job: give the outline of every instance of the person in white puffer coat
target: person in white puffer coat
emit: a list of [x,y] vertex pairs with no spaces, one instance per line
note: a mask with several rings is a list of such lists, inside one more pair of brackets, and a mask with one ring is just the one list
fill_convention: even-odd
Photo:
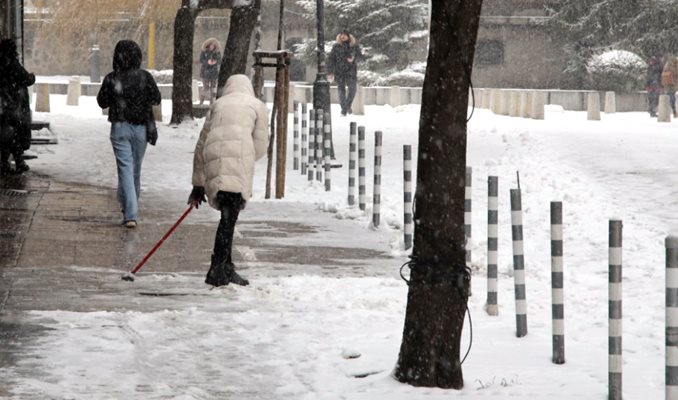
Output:
[[214,208],[221,212],[221,220],[216,234],[210,269],[207,274],[205,282],[214,286],[222,286],[231,283],[246,286],[249,282],[237,274],[231,256],[235,225],[240,211],[252,195],[252,191],[255,162],[266,154],[269,139],[268,126],[268,111],[266,105],[255,96],[251,82],[246,75],[232,75],[227,81],[222,94],[211,106],[211,110],[195,147],[192,179],[193,189],[187,202],[197,208],[201,203],[206,201]]

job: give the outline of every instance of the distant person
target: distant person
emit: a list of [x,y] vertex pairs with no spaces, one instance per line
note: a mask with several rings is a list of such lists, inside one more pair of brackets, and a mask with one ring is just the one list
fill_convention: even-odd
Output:
[[141,69],[142,53],[137,43],[130,40],[121,40],[116,45],[113,58],[113,71],[105,77],[97,97],[100,108],[109,108],[108,119],[111,123],[110,138],[117,163],[118,182],[117,197],[123,211],[123,225],[129,228],[136,228],[138,220],[138,203],[140,192],[140,176],[143,159],[148,142],[154,145],[157,138],[150,130],[147,136],[147,126],[152,123],[152,106],[160,104],[161,96],[155,81],[149,72]]
[[647,62],[646,84],[645,89],[647,93],[648,111],[652,117],[656,117],[657,115],[658,100],[662,90],[661,78],[663,67],[660,56],[655,55],[649,58]]
[[352,103],[356,94],[357,80],[357,63],[362,57],[362,53],[356,39],[348,30],[344,29],[338,35],[329,55],[327,65],[329,81],[336,81],[341,107],[341,114],[344,116],[348,114],[352,114]]
[[230,283],[245,286],[250,283],[238,274],[232,261],[232,249],[235,226],[240,212],[252,194],[255,161],[266,155],[268,143],[268,111],[265,104],[256,98],[251,82],[246,75],[232,75],[227,81],[222,96],[215,100],[210,114],[201,132],[194,151],[192,184],[193,189],[187,202],[197,208],[203,201],[208,201],[211,206],[222,213],[215,239],[210,268],[205,279],[206,283],[215,286],[222,286]]
[[199,61],[201,66],[200,71],[200,75],[203,85],[203,90],[200,96],[200,104],[202,105],[207,97],[211,103],[215,96],[216,89],[221,57],[220,42],[215,38],[209,38],[203,43]]
[[665,93],[669,95],[669,99],[674,118],[678,116],[676,112],[676,101],[675,94],[677,89],[678,77],[678,59],[674,56],[670,55],[667,60],[663,68],[661,76],[661,82],[664,89]]
[[[23,156],[24,151],[30,147],[31,137],[31,112],[27,87],[35,84],[35,75],[26,71],[20,62],[16,44],[13,39],[2,39],[0,43],[0,174],[7,175],[12,173],[21,174],[29,170]],[[9,162],[10,154],[14,159],[15,167],[13,172]]]

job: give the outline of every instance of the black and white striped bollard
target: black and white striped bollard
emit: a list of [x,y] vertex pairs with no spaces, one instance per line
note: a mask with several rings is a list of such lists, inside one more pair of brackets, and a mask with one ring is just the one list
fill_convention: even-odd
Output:
[[523,241],[522,209],[521,202],[521,194],[520,189],[511,189],[510,194],[513,250],[515,301],[516,323],[516,337],[522,337],[526,336],[528,332],[527,325],[527,305],[526,300],[525,267]]
[[321,183],[323,173],[322,169],[323,163],[323,159],[324,139],[323,141],[324,133],[324,113],[322,109],[318,109],[316,112],[316,180]]
[[405,250],[410,249],[413,243],[413,233],[414,229],[413,222],[413,203],[412,166],[412,145],[403,145],[403,152],[404,190],[404,237]]
[[622,221],[618,220],[609,220],[609,227],[609,334],[608,359],[609,387],[608,400],[622,400],[622,225]]
[[466,239],[465,251],[466,249],[465,259],[467,267],[471,267],[472,230],[471,231],[472,213],[472,167],[466,167],[465,180],[464,224],[464,228]]
[[674,400],[678,399],[678,236],[668,236],[665,241],[666,253],[666,292],[665,299],[666,303],[665,318],[665,385],[665,400]]
[[563,229],[562,202],[551,202],[550,206],[551,234],[551,267],[552,289],[552,345],[553,349],[552,362],[556,364],[565,364],[564,327],[564,288],[563,253]]
[[301,106],[301,174],[306,176],[307,170],[308,136],[307,113],[307,105],[304,101]]
[[358,172],[359,180],[358,184],[359,198],[359,209],[364,211],[366,208],[366,174],[365,135],[365,127],[361,126],[358,129]]
[[293,170],[298,170],[300,167],[299,159],[300,157],[300,143],[299,120],[298,116],[299,112],[299,102],[295,101],[294,103],[293,126]]
[[313,181],[314,176],[315,164],[315,140],[316,136],[315,129],[315,110],[311,109],[309,112],[310,126],[310,130],[308,140],[308,172],[307,177],[309,181]]
[[488,241],[487,248],[488,252],[487,265],[487,301],[485,309],[488,315],[494,316],[498,315],[498,222],[498,176],[488,176]]
[[375,228],[379,226],[380,222],[381,191],[381,175],[382,153],[382,132],[376,130],[375,135],[374,169],[374,177],[373,200],[373,216],[372,221]]
[[323,129],[324,148],[323,152],[324,160],[324,169],[325,175],[324,179],[325,185],[325,191],[331,191],[331,149],[330,126],[329,122],[330,118],[329,112],[325,112],[325,115]]
[[350,122],[350,133],[349,156],[349,163],[348,186],[348,205],[351,206],[355,205],[356,190],[357,154],[357,122]]

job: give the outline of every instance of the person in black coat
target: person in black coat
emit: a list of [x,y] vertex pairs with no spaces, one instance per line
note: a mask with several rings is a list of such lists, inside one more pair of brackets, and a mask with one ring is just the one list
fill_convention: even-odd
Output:
[[205,98],[209,98],[210,102],[213,101],[216,89],[219,70],[221,60],[220,43],[216,38],[209,38],[203,43],[199,61],[201,66],[200,75],[203,85],[203,90],[200,96],[200,104],[203,104]]
[[108,119],[111,123],[110,138],[116,159],[118,178],[118,198],[124,215],[123,224],[130,229],[136,227],[138,218],[138,202],[140,191],[140,173],[147,142],[154,145],[158,134],[154,129],[147,131],[147,128],[155,127],[152,110],[152,106],[161,103],[161,96],[155,81],[148,71],[140,69],[142,57],[141,48],[132,40],[121,40],[116,45],[113,58],[113,72],[109,73],[104,79],[97,97],[97,102],[101,108],[109,108]]
[[661,61],[661,56],[653,56],[648,59],[648,63],[646,77],[646,84],[645,88],[647,93],[648,111],[652,117],[656,117],[659,97],[662,91],[661,76],[663,69],[663,65]]
[[362,54],[355,37],[347,30],[343,30],[337,37],[334,45],[329,55],[327,65],[329,81],[335,80],[337,84],[341,107],[341,112],[344,116],[352,113],[352,103],[356,94],[357,80],[357,62],[362,58]]
[[9,155],[13,156],[15,163],[15,173],[20,174],[30,169],[23,158],[23,152],[30,147],[31,135],[31,112],[27,87],[35,83],[35,75],[26,71],[19,61],[16,43],[11,39],[5,39],[0,42],[0,174],[6,175],[12,172],[9,162]]

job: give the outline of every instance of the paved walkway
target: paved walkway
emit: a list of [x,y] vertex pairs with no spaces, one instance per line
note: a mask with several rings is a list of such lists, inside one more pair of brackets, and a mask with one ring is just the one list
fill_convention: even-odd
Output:
[[[153,283],[144,281],[144,275],[156,274],[192,276],[201,283],[208,268],[216,222],[204,220],[205,213],[189,216],[144,267],[133,284],[119,279],[123,272],[130,270],[163,235],[181,214],[182,210],[159,195],[142,195],[142,222],[137,229],[130,230],[120,226],[121,216],[113,189],[58,182],[30,173],[25,177],[0,177],[0,368],[16,365],[24,348],[44,332],[45,327],[25,324],[22,319],[22,313],[32,310],[66,310],[70,311],[131,310],[144,312],[167,308],[169,296],[174,301],[187,301],[181,298],[182,281],[169,279],[160,286],[156,278]],[[294,274],[318,274],[336,276],[380,275],[392,271],[396,262],[383,252],[366,249],[309,245],[305,239],[315,243],[333,243],[333,235],[340,235],[339,231],[326,230],[290,219],[287,211],[295,204],[281,203],[280,214],[265,220],[248,220],[248,213],[242,213],[236,234],[236,252],[233,259],[248,279],[255,280],[260,276],[286,276]],[[353,224],[357,230],[365,229],[353,221],[340,221],[327,214],[328,224]],[[9,395],[10,382],[2,382],[0,375],[0,398]]]

